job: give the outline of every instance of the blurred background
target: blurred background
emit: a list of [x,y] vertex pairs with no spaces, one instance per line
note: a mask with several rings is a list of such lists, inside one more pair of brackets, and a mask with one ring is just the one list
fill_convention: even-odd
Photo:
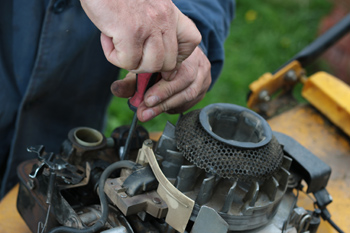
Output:
[[[225,45],[226,56],[224,68],[218,81],[212,89],[201,102],[192,108],[197,109],[213,103],[231,103],[246,106],[246,98],[249,84],[265,73],[274,71],[286,62],[311,42],[320,34],[350,11],[350,0],[267,0],[263,1],[249,0],[236,0],[236,16],[231,25],[230,33]],[[350,62],[350,38],[349,34],[316,62],[307,68],[307,74],[320,70],[325,70],[349,82],[350,78],[349,66]],[[105,133],[108,137],[114,128],[123,125],[127,125],[131,123],[133,113],[128,107],[126,99],[114,98],[108,110],[108,119]],[[141,124],[150,132],[163,130],[167,120],[175,124],[179,115],[162,114],[149,122]],[[304,100],[300,97],[298,87],[295,92],[299,101]],[[123,70],[121,78],[127,73]]]

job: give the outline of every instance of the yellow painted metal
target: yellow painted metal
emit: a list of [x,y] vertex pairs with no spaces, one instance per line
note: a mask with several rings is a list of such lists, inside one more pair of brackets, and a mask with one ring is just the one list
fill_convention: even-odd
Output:
[[350,136],[350,88],[347,84],[333,76],[327,73],[323,72],[318,72],[310,77],[304,82],[304,86],[302,92],[303,97],[307,99],[310,103],[325,115],[336,125],[343,130],[346,134]]
[[[249,87],[251,93],[248,100],[247,105],[250,109],[257,110],[257,105],[261,102],[265,102],[260,97],[260,93],[263,91],[267,91],[268,95],[271,96],[279,90],[289,85],[294,84],[303,76],[305,72],[298,61],[293,61],[288,64],[277,72],[276,74],[266,73],[257,80],[251,83]],[[297,80],[291,82],[290,80],[286,79],[286,74],[290,71],[294,71],[297,78]]]
[[1,200],[0,205],[0,232],[3,233],[31,233],[30,229],[29,229],[20,215],[17,211],[16,207],[16,203],[19,185],[17,185]]
[[[333,202],[327,207],[332,215],[332,218],[340,228],[346,232],[350,232],[350,223],[349,219],[350,213],[350,174],[349,170],[350,162],[350,138],[341,131],[335,126],[325,117],[311,105],[299,106],[270,119],[268,121],[272,129],[290,136],[296,140],[326,163],[332,167],[332,173],[327,186],[327,190],[333,198]],[[307,196],[301,194],[297,205],[303,206],[313,210],[312,202]],[[318,233],[334,233],[336,232],[328,223],[322,222],[320,227]]]

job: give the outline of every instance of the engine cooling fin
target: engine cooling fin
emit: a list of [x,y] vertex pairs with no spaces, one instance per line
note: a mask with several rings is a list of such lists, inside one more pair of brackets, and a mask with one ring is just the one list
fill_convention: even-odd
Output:
[[[199,118],[199,116],[202,110],[198,109],[188,113],[180,118],[176,126],[175,133],[178,148],[183,154],[186,159],[193,163],[198,167],[205,170],[206,172],[218,175],[219,177],[239,180],[247,182],[258,181],[263,181],[273,175],[281,166],[283,158],[283,152],[281,147],[274,136],[270,136],[269,141],[262,146],[250,148],[231,145],[219,140],[208,133],[208,128],[205,129]],[[225,117],[233,117],[236,122],[241,120],[237,118],[243,117],[241,113],[231,115],[224,112]],[[266,122],[262,117],[262,121]]]

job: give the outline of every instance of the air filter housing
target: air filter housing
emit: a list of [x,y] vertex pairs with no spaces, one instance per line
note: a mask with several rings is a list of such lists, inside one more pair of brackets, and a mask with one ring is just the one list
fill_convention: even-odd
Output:
[[183,156],[200,168],[219,177],[239,180],[247,182],[258,181],[264,181],[280,168],[283,158],[282,148],[272,134],[271,128],[268,124],[261,116],[250,110],[236,105],[220,103],[210,105],[200,110],[193,111],[183,116],[176,125],[176,140],[179,151],[183,152]]

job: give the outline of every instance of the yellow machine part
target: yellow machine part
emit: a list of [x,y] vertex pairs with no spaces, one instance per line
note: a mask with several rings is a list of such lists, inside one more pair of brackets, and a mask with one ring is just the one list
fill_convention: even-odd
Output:
[[307,99],[308,101],[348,135],[350,136],[350,87],[342,81],[331,75],[327,73],[323,72],[318,72],[310,77],[304,82],[304,86],[302,92],[303,97]]
[[[315,155],[329,165],[332,169],[331,176],[327,186],[328,193],[333,197],[333,202],[326,208],[330,211],[332,220],[345,232],[350,232],[350,223],[349,219],[350,213],[350,174],[349,170],[350,162],[350,138],[341,131],[335,126],[315,108],[308,104],[308,105],[299,106],[270,119],[268,122],[273,130],[290,136],[296,140]],[[313,210],[313,201],[305,194],[301,193],[299,196],[298,205],[307,209]],[[337,233],[328,223],[322,222],[317,233]]]
[[[262,91],[266,91],[269,96],[271,96],[278,91],[288,86],[296,84],[304,75],[305,72],[298,61],[294,60],[281,69],[275,74],[270,73],[266,73],[256,80],[249,85],[249,88],[251,92],[248,99],[247,106],[253,110],[258,111],[258,104],[265,101],[261,99],[260,95]],[[287,73],[291,71],[295,73],[295,80],[293,81],[287,80],[286,77]]]

